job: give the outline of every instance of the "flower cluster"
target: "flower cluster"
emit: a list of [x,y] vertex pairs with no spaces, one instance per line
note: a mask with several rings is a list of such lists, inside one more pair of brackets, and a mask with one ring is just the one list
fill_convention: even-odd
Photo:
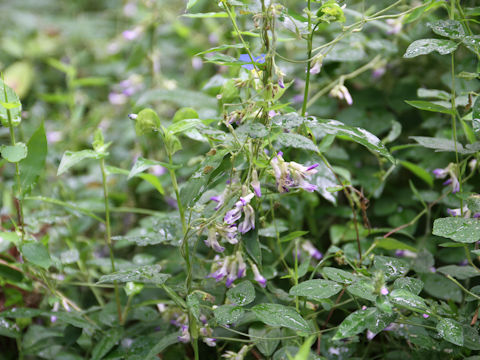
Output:
[[275,176],[277,188],[280,193],[289,192],[291,189],[300,188],[310,192],[317,190],[317,186],[306,181],[312,175],[317,172],[316,167],[320,166],[318,163],[307,167],[292,161],[287,163],[282,157],[283,153],[279,152],[271,161],[271,165]]
[[245,196],[240,198],[236,203],[233,209],[229,210],[225,215],[224,222],[229,225],[234,225],[237,220],[239,220],[244,214],[244,219],[238,226],[238,231],[243,234],[255,228],[255,214],[253,209],[251,205],[249,204],[252,198],[255,196],[254,193],[250,193]]
[[[188,317],[186,313],[176,314],[174,318],[169,322],[181,329],[181,334],[178,338],[179,342],[185,343],[189,343],[191,339],[189,331],[189,326]],[[200,315],[200,320],[203,326],[199,330],[200,335],[202,335],[204,343],[212,347],[216,346],[216,339],[212,337],[213,331],[208,325],[206,317],[204,315]]]
[[331,90],[329,95],[332,97],[339,98],[337,99],[344,100],[349,105],[353,105],[353,100],[348,90],[343,84],[340,85],[340,84],[336,86]]
[[443,184],[444,185],[452,185],[452,193],[457,193],[460,189],[460,184],[457,177],[455,170],[455,165],[453,164],[449,164],[446,168],[442,169],[443,168],[438,168],[433,170],[433,173],[437,179],[443,179],[449,176],[449,180],[448,178]]
[[[232,286],[233,282],[237,279],[245,277],[247,268],[246,264],[243,259],[241,252],[237,251],[235,255],[226,256],[222,260],[218,255],[215,257],[215,261],[212,267],[212,273],[207,276],[213,278],[218,282],[226,278],[226,285],[228,288]],[[254,279],[260,286],[265,287],[266,285],[266,281],[265,277],[261,274],[255,264],[251,264],[251,269],[254,275]]]

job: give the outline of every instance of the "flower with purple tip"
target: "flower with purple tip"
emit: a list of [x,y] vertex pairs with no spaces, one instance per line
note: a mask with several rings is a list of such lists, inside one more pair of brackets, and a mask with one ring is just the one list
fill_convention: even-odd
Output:
[[217,252],[222,252],[226,249],[218,243],[216,229],[212,226],[208,231],[208,236],[206,240],[204,241],[206,245],[207,246],[211,248]]
[[266,286],[266,279],[259,271],[256,265],[255,264],[251,264],[251,268],[253,273],[254,273],[254,279],[261,287],[265,288]]
[[323,254],[315,247],[313,245],[310,241],[305,241],[301,246],[303,250],[307,252],[309,255],[317,260],[321,260],[323,258]]
[[256,196],[260,198],[262,196],[260,184],[258,177],[257,171],[254,169],[252,172],[252,178],[251,185],[253,189]]
[[389,290],[385,287],[382,287],[380,291],[381,295],[384,295],[385,296],[389,294]]

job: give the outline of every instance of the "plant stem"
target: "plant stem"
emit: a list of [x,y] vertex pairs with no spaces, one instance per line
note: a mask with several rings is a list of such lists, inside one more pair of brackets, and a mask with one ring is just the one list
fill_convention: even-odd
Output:
[[[102,176],[102,180],[104,196],[105,217],[106,235],[106,243],[109,249],[109,253],[110,257],[112,273],[115,272],[115,266],[113,248],[111,240],[111,234],[110,213],[108,195],[107,177],[105,169],[105,162],[104,158],[100,158],[100,164]],[[121,307],[119,291],[118,286],[116,281],[114,281],[114,289],[118,315],[119,323],[122,324],[122,311]]]
[[[21,239],[23,244],[25,238],[25,232],[23,220],[24,218],[23,211],[22,190],[21,184],[19,163],[15,161],[15,172],[16,190],[14,193],[14,200],[17,211],[18,224],[21,229]],[[15,133],[13,123],[12,117],[11,110],[7,108],[6,110],[8,119],[10,138],[12,146],[16,145]],[[2,78],[4,90],[5,103],[9,103],[6,85]]]
[[[309,35],[307,41],[307,59],[310,59],[312,55],[312,50],[313,34],[311,20],[311,0],[308,0],[307,3],[308,27]],[[304,94],[301,115],[305,117],[307,106],[309,87],[310,77],[311,63],[311,59],[307,63],[306,75],[305,80]]]

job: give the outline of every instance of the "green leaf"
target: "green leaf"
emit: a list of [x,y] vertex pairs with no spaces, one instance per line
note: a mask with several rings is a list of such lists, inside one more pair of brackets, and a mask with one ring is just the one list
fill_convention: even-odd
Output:
[[393,313],[391,314],[382,312],[377,308],[367,316],[366,321],[367,329],[376,334],[383,330],[396,319],[397,314]]
[[477,96],[472,109],[472,118],[473,128],[476,133],[480,132],[480,96]]
[[157,355],[162,353],[168,346],[178,343],[180,341],[178,340],[179,334],[177,333],[173,333],[166,336],[163,336],[160,341],[155,344],[150,350],[143,360],[153,360],[158,358]]
[[332,135],[342,136],[360,144],[368,149],[385,157],[394,164],[394,159],[380,139],[363,128],[348,126],[337,120],[323,120],[317,119],[317,122],[312,122],[311,127]]
[[164,274],[160,272],[162,266],[158,265],[145,265],[132,269],[119,271],[114,273],[102,276],[97,283],[99,284],[104,283],[112,283],[116,281],[124,283],[129,282],[148,283],[150,284],[161,285],[171,276],[168,274]]
[[316,153],[318,152],[317,146],[308,138],[299,134],[291,133],[281,133],[277,138],[278,145],[282,148],[292,148],[308,150],[312,151]]
[[474,194],[467,198],[466,200],[468,208],[472,213],[475,213],[480,212],[480,195],[476,194]]
[[244,313],[243,307],[232,305],[222,305],[214,309],[214,315],[217,322],[221,325],[225,325],[232,324],[236,322],[241,318]]
[[391,302],[401,307],[406,308],[411,310],[415,310],[424,311],[428,309],[423,299],[417,295],[416,295],[405,289],[395,289],[388,295]]
[[25,243],[21,248],[21,252],[24,258],[29,262],[45,269],[47,269],[52,265],[52,261],[49,254],[47,249],[42,243],[36,242]]
[[[259,238],[258,233],[258,227],[242,235],[242,240],[247,252],[258,265],[261,265],[262,261],[262,255]],[[258,223],[257,218],[254,222]]]
[[328,298],[336,294],[342,290],[342,286],[332,281],[328,280],[319,279],[315,279],[302,282],[292,287],[289,292],[290,295],[303,296],[309,299],[314,300],[323,300]]
[[197,128],[198,126],[203,125],[202,121],[198,119],[184,119],[186,120],[181,120],[177,122],[173,123],[169,126],[168,126],[167,130],[173,134],[180,134],[185,132],[193,128]]
[[368,308],[364,310],[358,310],[352,313],[346,317],[340,325],[332,340],[338,340],[353,336],[364,331],[367,327],[367,318],[375,312],[375,308]]
[[310,353],[311,347],[315,340],[315,336],[310,336],[310,337],[306,339],[299,349],[299,350],[293,359],[294,360],[308,360],[310,356]]
[[347,271],[331,267],[324,267],[321,271],[324,276],[325,277],[336,282],[346,284],[350,284],[357,280],[357,276]]
[[38,129],[33,134],[27,144],[28,150],[27,157],[20,162],[21,184],[24,194],[29,193],[36,183],[39,177],[45,169],[46,160],[48,149],[47,141],[43,122]]
[[170,164],[154,160],[146,159],[142,157],[139,157],[136,161],[129,173],[128,175],[128,179],[129,179],[146,170],[154,166],[162,166],[168,169],[177,169],[183,167],[180,165],[170,165]]
[[245,280],[227,291],[227,297],[232,303],[237,305],[242,306],[246,305],[252,302],[255,298],[255,292],[254,287],[250,281]]
[[459,346],[463,346],[464,342],[464,334],[462,325],[455,321],[451,319],[446,318],[442,318],[437,324],[436,328],[438,332],[439,336],[440,336],[445,340],[449,342]]
[[90,359],[93,360],[100,360],[122,339],[123,335],[123,328],[111,328],[106,332],[100,340],[94,347],[92,351],[92,355]]
[[405,58],[412,58],[421,55],[425,55],[435,51],[442,55],[450,54],[451,52],[455,51],[458,45],[456,42],[450,40],[436,39],[420,39],[422,40],[417,40],[410,44],[403,56]]
[[[133,177],[137,177],[142,179],[146,181],[152,185],[159,193],[163,195],[164,194],[164,190],[162,185],[158,177],[153,174],[143,173],[137,173],[133,175]],[[119,168],[111,166],[106,166],[106,171],[107,169],[108,174],[119,174],[129,176],[130,172],[124,169]]]
[[6,319],[2,318],[0,318],[0,336],[3,336],[13,338],[20,338],[21,336],[21,332],[17,324]]
[[424,281],[424,291],[428,294],[436,298],[441,299],[446,301],[461,302],[462,300],[462,290],[455,284],[450,280],[443,276],[435,273],[430,273],[422,276],[422,280]]
[[103,155],[99,154],[92,150],[83,150],[78,152],[66,151],[62,158],[57,172],[57,176],[58,176],[66,172],[70,168],[85,159],[100,159]]
[[280,238],[280,242],[290,242],[290,241],[301,237],[309,233],[308,231],[294,231]]
[[149,108],[147,108],[140,111],[137,116],[135,120],[135,129],[138,136],[144,135],[153,131],[157,131],[160,129],[161,125],[160,119],[155,111]]
[[413,163],[406,161],[400,161],[400,164],[404,167],[409,170],[414,174],[421,179],[431,187],[433,187],[433,178],[431,174],[421,167]]
[[[7,85],[0,78],[0,104],[2,104],[0,107],[0,121],[3,126],[8,128],[9,126],[8,111],[10,113],[12,124],[15,127],[19,125],[21,121],[21,115],[22,107],[17,105],[21,103],[20,102],[19,98],[12,88]],[[11,108],[7,111],[6,106]],[[6,93],[7,97],[5,97],[5,89]],[[12,104],[12,107],[7,104]]]
[[347,287],[346,289],[351,295],[365,299],[370,301],[374,301],[378,296],[374,294],[375,290],[375,286],[371,280],[364,279],[360,279]]
[[200,13],[188,14],[184,14],[181,16],[192,18],[227,18],[228,16],[229,15],[225,12],[211,12],[207,13]]
[[385,276],[386,280],[392,280],[399,277],[404,275],[408,272],[409,268],[408,264],[405,260],[392,257],[382,256],[377,254],[374,259],[374,268],[383,272]]
[[393,285],[395,289],[404,289],[416,295],[418,295],[421,291],[424,285],[424,283],[420,280],[415,278],[407,277],[404,277],[396,279]]
[[452,39],[461,39],[465,37],[465,33],[462,25],[459,21],[453,20],[440,20],[433,23],[429,23],[427,24],[432,30],[435,34]]
[[405,100],[406,103],[412,106],[421,110],[448,114],[452,115],[452,111],[451,108],[447,108],[441,105],[432,102],[419,100],[415,100],[409,101]]
[[417,252],[417,250],[415,247],[411,246],[393,238],[383,238],[383,237],[375,239],[376,247],[388,250],[408,250],[413,252]]
[[449,266],[444,266],[437,269],[437,272],[439,272],[446,275],[449,275],[460,280],[464,280],[478,276],[480,276],[480,273],[474,268],[470,266],[466,266],[448,265]]
[[251,340],[262,354],[267,357],[273,354],[275,350],[280,342],[281,333],[280,329],[276,328],[267,327],[264,325],[255,324],[249,328],[248,332]]
[[186,8],[188,10],[194,6],[198,1],[199,0],[188,0],[188,2]]
[[0,148],[0,152],[3,158],[12,163],[17,163],[21,160],[27,157],[27,151],[28,153],[27,146],[23,143],[19,142],[14,145],[2,145]]
[[309,332],[310,328],[307,322],[298,314],[294,308],[278,304],[265,303],[253,306],[252,310],[256,315],[259,320],[268,325],[278,327],[284,327],[289,328],[293,330],[305,332]]
[[442,151],[446,151],[453,152],[457,151],[464,154],[464,149],[463,145],[457,142],[457,150],[455,150],[455,144],[453,140],[442,138],[425,137],[417,136],[411,136],[410,138],[414,140],[419,143],[422,147],[433,149],[439,152]]
[[269,131],[265,126],[265,125],[258,123],[248,123],[238,127],[236,131],[241,134],[246,133],[249,137],[254,138],[262,138],[266,137],[269,133]]
[[480,220],[473,218],[469,218],[449,217],[447,218],[439,218],[434,221],[433,231],[433,235],[441,236],[447,238],[451,239],[457,242],[464,243],[473,243],[480,240]]

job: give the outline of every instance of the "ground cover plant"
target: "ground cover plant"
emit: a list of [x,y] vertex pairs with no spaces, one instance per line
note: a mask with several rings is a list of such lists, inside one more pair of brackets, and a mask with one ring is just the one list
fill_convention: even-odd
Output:
[[479,153],[480,149],[480,8],[475,0],[384,1],[286,0],[148,0],[102,1],[8,0],[0,3],[0,72],[0,177],[0,359],[403,359],[479,359],[480,237]]

